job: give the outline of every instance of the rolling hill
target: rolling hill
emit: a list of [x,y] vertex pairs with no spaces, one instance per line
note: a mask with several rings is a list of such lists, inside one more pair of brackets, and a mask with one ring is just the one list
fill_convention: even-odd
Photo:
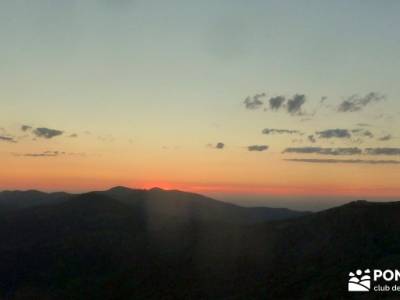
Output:
[[[350,296],[346,290],[349,271],[359,268],[394,268],[400,264],[400,202],[376,203],[358,201],[324,211],[283,220],[243,222],[243,218],[259,218],[252,210],[236,212],[237,206],[226,204],[195,194],[155,189],[150,191],[116,188],[103,192],[95,192],[79,195],[69,195],[68,199],[57,203],[27,207],[11,211],[0,217],[0,299],[81,299],[295,299],[345,299]],[[361,299],[374,299],[379,296],[370,293],[361,295]]]

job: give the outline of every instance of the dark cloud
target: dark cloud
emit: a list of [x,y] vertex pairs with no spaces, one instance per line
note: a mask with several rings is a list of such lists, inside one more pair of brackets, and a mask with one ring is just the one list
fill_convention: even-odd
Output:
[[327,96],[322,96],[320,100],[320,102],[321,104],[325,102],[328,98]]
[[221,142],[218,142],[215,147],[217,149],[223,149],[225,146],[225,144]]
[[309,134],[308,139],[311,143],[315,143],[316,141],[315,137],[313,136],[315,135],[310,135]]
[[279,129],[266,128],[262,130],[262,134],[295,134],[303,134],[303,133],[297,130]]
[[248,109],[257,109],[259,108],[264,104],[260,99],[266,96],[265,92],[260,94],[257,94],[252,97],[247,97],[244,101],[245,107]]
[[42,128],[37,128],[32,132],[38,137],[49,139],[63,134],[63,131],[58,130],[54,129],[44,128],[46,127],[40,127]]
[[251,145],[249,146],[248,147],[248,151],[264,151],[268,149],[270,147],[266,145]]
[[298,153],[307,154],[311,154],[330,155],[353,155],[362,154],[362,150],[358,148],[352,147],[354,148],[331,148],[311,147],[296,147],[292,148],[287,148],[282,152],[285,153],[293,153],[300,154]]
[[3,141],[13,143],[17,143],[16,139],[14,137],[6,136],[0,136],[0,141]]
[[297,94],[287,101],[287,109],[288,113],[292,115],[296,115],[301,114],[301,108],[303,104],[304,104],[306,100],[305,95],[299,94]]
[[387,141],[392,139],[392,137],[390,134],[388,135],[383,136],[377,139],[380,141]]
[[67,137],[72,138],[76,138],[79,136],[75,133],[71,134]]
[[400,164],[400,161],[394,160],[372,160],[352,159],[284,159],[285,161],[294,162],[315,163],[329,163],[334,164],[336,163],[353,164]]
[[350,138],[351,136],[349,130],[345,129],[330,129],[326,130],[317,132],[316,133],[319,137],[320,138]]
[[366,148],[365,150],[365,154],[370,155],[400,155],[400,148]]
[[31,126],[27,125],[22,125],[21,128],[21,130],[25,132],[30,130],[33,128]]
[[277,96],[275,97],[271,97],[269,100],[269,106],[271,110],[275,110],[275,111],[280,109],[284,104],[286,100],[284,96]]
[[338,110],[340,112],[353,112],[362,110],[364,107],[372,103],[377,102],[378,102],[385,99],[385,96],[380,94],[376,92],[371,92],[363,96],[353,95],[350,97],[346,99],[339,105]]

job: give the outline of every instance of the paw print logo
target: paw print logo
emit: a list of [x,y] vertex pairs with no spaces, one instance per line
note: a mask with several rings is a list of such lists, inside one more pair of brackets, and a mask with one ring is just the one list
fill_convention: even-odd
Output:
[[367,292],[370,290],[371,286],[371,277],[370,273],[371,273],[369,269],[367,269],[363,271],[359,269],[354,273],[352,272],[349,273],[348,291],[353,292]]

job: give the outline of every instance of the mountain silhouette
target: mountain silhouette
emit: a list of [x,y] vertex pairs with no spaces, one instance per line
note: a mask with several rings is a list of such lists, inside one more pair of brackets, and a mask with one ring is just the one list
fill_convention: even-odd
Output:
[[[11,210],[0,216],[0,299],[100,299],[344,299],[348,297],[347,284],[349,272],[361,268],[395,268],[400,262],[400,202],[380,203],[358,201],[317,213],[299,215],[281,220],[262,221],[255,209],[246,209],[214,200],[197,194],[157,189],[139,190],[117,187],[107,191],[70,195],[65,198],[46,198],[48,203]],[[359,297],[374,300],[373,293]],[[244,221],[244,217],[258,220]]]
[[[139,189],[134,189],[118,186],[105,191],[100,191],[95,193],[106,195],[112,198],[135,208],[144,210],[144,213],[151,214],[160,214],[178,217],[212,219],[234,223],[239,222],[244,223],[287,219],[304,215],[310,212],[304,212],[291,210],[284,208],[267,208],[269,207],[248,208],[226,203],[209,198],[198,194],[183,192],[175,190],[165,190],[158,188],[153,188],[149,190]],[[0,192],[0,213],[25,208],[51,204],[57,204],[73,198],[76,195],[59,192],[57,193],[48,193],[33,190],[29,191],[8,191]]]
[[61,192],[55,193],[46,193],[35,190],[30,190],[26,191],[6,191],[0,192],[0,213],[25,208],[43,205],[60,203],[68,199],[70,196],[69,194]]

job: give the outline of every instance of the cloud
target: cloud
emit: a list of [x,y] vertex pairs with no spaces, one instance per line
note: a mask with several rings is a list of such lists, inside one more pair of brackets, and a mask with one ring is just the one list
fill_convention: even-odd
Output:
[[304,104],[306,100],[305,95],[301,94],[297,94],[287,101],[287,109],[288,113],[292,115],[296,115],[301,114],[301,108],[303,104]]
[[367,155],[400,155],[400,148],[371,148],[361,149],[356,147],[342,148],[333,148],[311,147],[290,147],[285,149],[282,153],[310,154],[333,155],[362,155],[360,154]]
[[350,138],[351,136],[350,132],[346,129],[330,129],[326,130],[317,132],[316,133],[319,137],[320,138]]
[[0,136],[0,141],[3,141],[13,143],[17,143],[17,142],[14,137],[6,136]]
[[44,128],[46,127],[40,127],[42,128],[37,128],[32,132],[38,137],[49,139],[63,134],[63,131],[58,130],[54,129]]
[[262,130],[262,134],[295,134],[303,134],[303,133],[297,130],[279,129],[266,128]]
[[223,149],[225,146],[225,144],[221,142],[220,142],[216,144],[215,145],[211,143],[208,143],[206,146],[206,147],[216,149]]
[[270,146],[264,145],[251,145],[249,146],[248,147],[248,151],[266,151],[269,147]]
[[21,128],[21,130],[25,132],[30,130],[33,128],[31,126],[27,125],[22,125]]
[[45,152],[31,153],[13,153],[14,156],[21,157],[53,157],[66,156],[64,155],[71,156],[86,156],[86,154],[84,153],[76,153],[72,152],[68,153],[63,151],[43,151]]
[[300,139],[294,138],[296,139],[292,139],[292,143],[303,143],[303,139],[299,138]]
[[266,96],[265,92],[260,94],[257,94],[252,97],[247,97],[244,101],[245,107],[248,109],[257,109],[259,108],[264,104],[260,99]]
[[67,137],[72,138],[76,138],[79,136],[75,133],[71,134]]
[[351,132],[357,135],[366,137],[373,138],[374,136],[369,130],[361,129],[354,129],[352,130],[351,131]]
[[366,148],[365,150],[365,154],[370,155],[400,155],[400,148]]
[[400,161],[394,160],[372,160],[352,159],[284,159],[285,161],[294,162],[315,163],[329,163],[333,164],[337,163],[350,164],[375,164],[373,165],[380,164],[400,164]]
[[370,127],[371,125],[367,123],[357,123],[356,125],[360,127]]
[[315,135],[310,135],[309,134],[308,139],[311,143],[315,143],[316,141],[315,137],[313,136]]
[[276,111],[280,109],[284,104],[284,103],[286,100],[284,96],[275,96],[277,97],[272,97],[269,99],[269,103],[270,109]]
[[215,147],[215,149],[223,149],[225,146],[225,144],[221,142],[218,142]]
[[32,157],[57,157],[55,156],[65,155],[65,152],[53,151],[44,151],[46,152],[34,153],[21,153],[23,154],[14,153],[15,156]]
[[385,99],[386,97],[376,92],[371,92],[363,96],[353,95],[350,97],[346,99],[339,105],[338,110],[340,112],[354,112],[362,110],[363,108],[372,103],[381,101]]
[[377,139],[380,141],[387,141],[392,139],[392,137],[389,133],[388,135],[383,136]]
[[362,154],[362,150],[358,148],[355,147],[351,148],[331,148],[311,147],[296,147],[292,148],[287,148],[282,152],[285,153],[310,154],[331,155],[337,156],[338,155],[353,155]]

